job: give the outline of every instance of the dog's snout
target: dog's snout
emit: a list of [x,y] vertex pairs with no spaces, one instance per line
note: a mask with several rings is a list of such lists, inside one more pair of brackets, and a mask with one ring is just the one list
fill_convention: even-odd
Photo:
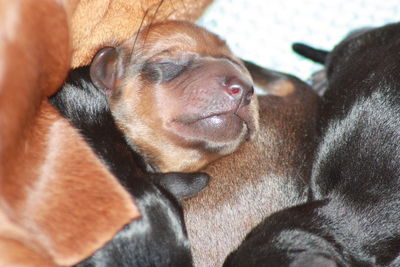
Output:
[[246,105],[249,104],[254,93],[254,89],[252,85],[252,84],[237,77],[232,77],[234,78],[228,78],[223,81],[222,85],[227,94]]

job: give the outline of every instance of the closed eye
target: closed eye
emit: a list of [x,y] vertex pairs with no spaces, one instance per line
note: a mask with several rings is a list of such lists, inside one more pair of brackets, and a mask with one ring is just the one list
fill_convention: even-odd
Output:
[[190,65],[192,61],[188,60],[188,61],[177,60],[171,59],[172,60],[167,60],[152,62],[146,62],[143,67],[142,72],[145,76],[147,78],[151,81],[155,83],[161,83],[168,82],[177,77],[187,69]]

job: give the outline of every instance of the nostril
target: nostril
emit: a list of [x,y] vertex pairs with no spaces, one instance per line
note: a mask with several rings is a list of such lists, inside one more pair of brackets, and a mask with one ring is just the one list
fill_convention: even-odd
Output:
[[235,99],[238,100],[242,99],[244,104],[248,104],[249,101],[251,101],[252,96],[254,93],[254,89],[251,83],[250,83],[244,79],[242,79],[238,77],[225,77],[222,81],[222,85],[227,94],[231,96]]
[[234,86],[229,87],[229,93],[233,95],[237,95],[238,94],[242,91],[242,88],[241,87],[237,85],[232,85]]

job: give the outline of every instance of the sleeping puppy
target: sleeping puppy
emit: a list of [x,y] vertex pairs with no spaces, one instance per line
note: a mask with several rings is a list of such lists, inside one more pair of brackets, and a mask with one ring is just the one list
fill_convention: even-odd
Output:
[[338,45],[326,58],[326,68],[328,80],[328,90],[324,95],[322,111],[321,128],[322,136],[313,166],[310,201],[306,204],[291,208],[272,215],[250,233],[240,247],[228,257],[224,266],[400,266],[400,163],[400,119],[400,24],[393,24],[365,32],[347,39]]
[[[69,99],[82,99],[76,105],[80,113],[86,106],[87,114],[75,115],[74,109],[66,113],[69,105],[63,96],[58,107],[69,118],[75,118],[75,124],[80,130],[83,126],[93,140],[98,134],[97,112],[109,105],[112,114],[104,113],[108,118],[101,121],[101,126],[104,130],[113,128],[104,126],[105,121],[115,120],[130,146],[144,158],[144,164],[146,171],[193,171],[198,170],[210,162],[237,149],[240,144],[254,136],[258,126],[258,107],[253,89],[251,77],[243,63],[232,55],[224,43],[218,37],[191,23],[176,21],[170,21],[151,25],[142,29],[130,40],[116,47],[105,47],[98,52],[89,68],[84,68],[84,75],[71,75],[68,87],[78,87],[70,93]],[[100,134],[101,140],[89,141],[101,153],[111,157],[121,157],[119,151],[115,151],[116,156],[110,156],[109,147],[103,148],[104,136]],[[93,104],[94,96],[90,96],[89,91],[99,91],[104,93],[100,106]],[[194,182],[188,181],[174,184],[173,188],[180,186],[194,188],[199,191],[205,182],[196,187]],[[164,183],[165,179],[155,177],[153,181]],[[87,92],[87,96],[73,96],[77,93]],[[107,142],[114,142],[115,136],[109,136]],[[118,163],[118,169],[130,164]],[[120,173],[129,173],[125,169]]]
[[189,22],[177,21],[166,21],[148,26],[142,29],[130,40],[118,46],[102,48],[91,64],[90,74],[93,84],[104,91],[113,116],[132,148],[144,158],[148,170],[158,172],[183,171],[187,172],[199,170],[212,161],[236,150],[240,144],[252,137],[258,128],[258,110],[251,77],[242,62],[231,54],[225,43],[215,35]]
[[116,125],[107,104],[105,93],[91,84],[89,73],[89,67],[82,67],[71,72],[65,85],[60,91],[50,98],[51,103],[77,128],[103,162],[133,196],[135,202],[141,213],[141,218],[132,222],[124,227],[113,239],[91,257],[77,266],[192,266],[190,247],[184,224],[180,198],[192,196],[205,187],[208,181],[208,175],[200,173],[186,173],[148,174],[140,157],[130,148],[123,135]]
[[264,90],[267,95],[258,95],[260,115],[260,127],[253,140],[245,143],[235,152],[210,164],[204,171],[212,177],[206,189],[197,196],[184,202],[184,214],[192,247],[195,266],[221,266],[227,255],[240,244],[247,233],[271,213],[306,201],[316,136],[316,126],[319,104],[319,98],[307,84],[292,76],[261,68],[251,63],[246,63],[256,85]]

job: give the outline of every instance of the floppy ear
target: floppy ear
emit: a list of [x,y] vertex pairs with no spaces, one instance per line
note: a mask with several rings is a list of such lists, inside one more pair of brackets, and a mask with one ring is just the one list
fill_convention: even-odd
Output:
[[106,91],[111,91],[115,88],[115,84],[117,76],[117,64],[118,54],[115,47],[106,47],[98,51],[93,60],[90,66],[90,77],[93,83],[98,89],[102,89]]
[[172,172],[170,173],[165,173],[153,174],[152,177],[153,182],[168,191],[178,199],[186,198],[194,196],[207,186],[210,177],[208,174],[199,172],[193,173],[186,173]]

